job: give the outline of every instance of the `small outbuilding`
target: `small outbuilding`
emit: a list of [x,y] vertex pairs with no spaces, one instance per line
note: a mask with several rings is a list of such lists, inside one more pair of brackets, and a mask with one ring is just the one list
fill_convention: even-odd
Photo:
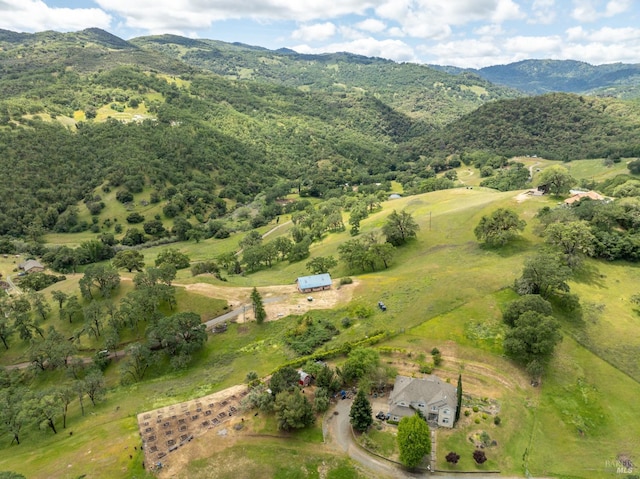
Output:
[[309,386],[311,382],[312,376],[307,373],[301,370],[298,371],[299,375],[299,384],[303,387]]
[[20,263],[18,267],[26,273],[28,274],[31,273],[40,272],[44,271],[44,267],[41,263],[36,260],[31,259],[22,263]]
[[303,293],[308,293],[316,291],[321,291],[330,289],[332,284],[332,280],[330,274],[325,273],[316,275],[300,277],[297,278],[297,286],[299,291]]

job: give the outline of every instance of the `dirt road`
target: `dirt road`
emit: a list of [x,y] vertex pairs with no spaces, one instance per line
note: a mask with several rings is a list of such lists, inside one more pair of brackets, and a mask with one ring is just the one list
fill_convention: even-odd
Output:
[[[300,314],[313,309],[330,309],[340,305],[345,305],[350,301],[357,286],[357,282],[348,285],[340,286],[338,281],[334,281],[331,290],[303,294],[299,292],[294,284],[288,285],[276,285],[257,288],[262,297],[267,315],[267,321],[275,320],[291,314]],[[250,298],[252,287],[228,287],[203,283],[187,285],[174,284],[179,287],[183,287],[188,291],[197,293],[208,297],[226,299],[233,310],[229,313],[225,314],[228,318],[237,317],[238,322],[253,320],[253,315]]]

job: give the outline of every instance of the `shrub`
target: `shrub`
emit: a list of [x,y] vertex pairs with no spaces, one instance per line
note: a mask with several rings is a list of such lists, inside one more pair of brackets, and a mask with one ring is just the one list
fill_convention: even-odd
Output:
[[344,277],[340,279],[339,284],[342,285],[352,284],[353,283],[353,279],[350,277]]
[[119,190],[116,194],[116,199],[121,203],[128,203],[132,201],[133,201],[133,195],[130,191],[126,190]]
[[453,464],[457,464],[461,456],[454,452],[449,452],[445,458],[447,462]]
[[219,269],[216,263],[211,261],[207,262],[197,263],[191,266],[191,272],[192,276],[196,276],[201,274],[212,273],[214,274],[219,273]]
[[139,213],[135,212],[133,212],[126,217],[126,221],[130,224],[136,224],[144,222],[145,219],[144,216]]
[[500,416],[495,416],[493,421],[496,426],[499,426],[501,424],[501,420]]
[[419,369],[420,373],[425,374],[431,374],[433,370],[433,366],[425,363],[426,364],[421,364]]
[[477,412],[479,411],[479,407],[477,406],[473,406],[473,412]]
[[471,411],[467,409],[466,409],[464,413],[465,416],[467,417],[471,415]]
[[486,455],[484,451],[478,449],[474,451],[473,456],[474,461],[478,464],[482,464],[487,461]]
[[352,325],[352,321],[351,318],[347,317],[343,317],[345,318],[342,318],[341,323],[342,325],[345,329],[350,327]]

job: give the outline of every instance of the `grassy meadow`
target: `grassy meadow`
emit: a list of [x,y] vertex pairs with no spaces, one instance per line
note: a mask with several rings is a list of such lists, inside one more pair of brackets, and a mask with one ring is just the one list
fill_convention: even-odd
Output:
[[[620,458],[630,457],[636,463],[640,463],[640,439],[632,432],[640,430],[640,366],[637,359],[640,318],[629,298],[639,292],[640,269],[634,264],[587,261],[582,272],[569,284],[580,297],[584,312],[582,320],[560,317],[564,337],[539,387],[532,387],[525,373],[503,354],[501,311],[517,295],[509,288],[520,274],[524,259],[533,253],[542,240],[534,234],[535,213],[544,206],[556,206],[557,199],[536,196],[517,203],[516,192],[503,193],[479,187],[479,173],[461,167],[458,177],[473,189],[458,188],[383,202],[383,208],[361,222],[362,233],[379,230],[392,210],[408,210],[421,227],[416,241],[398,249],[391,268],[359,275],[352,303],[371,306],[374,314],[344,329],[340,319],[352,315],[350,306],[312,313],[333,322],[341,332],[326,347],[361,338],[375,330],[385,329],[394,333],[388,341],[379,345],[382,360],[402,373],[418,374],[416,357],[429,357],[432,347],[438,347],[445,361],[433,372],[455,384],[461,373],[465,398],[460,424],[451,431],[438,431],[437,461],[440,469],[475,471],[499,470],[508,475],[599,479],[620,477],[612,466]],[[119,385],[117,361],[106,370],[110,390],[105,399],[81,418],[77,403],[72,404],[68,429],[54,436],[48,431],[28,430],[20,447],[0,442],[0,470],[14,470],[30,477],[149,477],[141,468],[136,413],[207,394],[243,382],[247,372],[253,370],[262,377],[295,355],[282,342],[283,333],[294,325],[298,318],[288,317],[259,326],[252,323],[231,325],[225,334],[211,336],[186,372],[169,372],[167,364],[157,364],[144,382],[131,386]],[[362,477],[350,461],[323,446],[321,435],[316,428],[295,438],[238,438],[226,449],[200,447],[198,455],[177,477],[255,477],[258,471],[265,477],[319,477],[317,471],[325,466],[326,478]],[[528,224],[522,236],[503,248],[491,249],[477,243],[472,231],[482,216],[500,207],[513,208]],[[179,272],[177,283],[209,282],[230,287],[288,284],[307,272],[303,263],[283,263],[247,276],[229,276],[225,283],[208,276],[191,278],[187,270]],[[172,245],[189,254],[192,261],[210,259],[223,252],[236,249],[241,233],[225,240],[209,240]],[[214,300],[178,289],[179,306],[196,310],[204,316],[224,311],[225,297]],[[571,173],[579,177],[601,179],[625,167],[617,164],[608,169],[601,161],[571,162]],[[338,255],[338,246],[352,237],[346,232],[329,235],[311,247],[312,256]],[[477,467],[470,456],[481,436],[496,442],[485,449],[489,461]],[[276,435],[274,423],[254,424],[259,434]],[[462,456],[458,466],[449,466],[443,457],[451,450]],[[52,289],[75,290],[78,277],[72,277]],[[163,247],[142,250],[149,265]],[[2,274],[12,269],[12,258],[0,259]],[[353,275],[341,264],[332,273],[334,277]],[[529,158],[525,159],[541,168],[555,162]],[[7,364],[20,358],[0,352],[0,361]],[[267,237],[267,241],[287,232],[285,225]],[[383,313],[374,306],[381,299],[389,308]],[[119,294],[125,294],[131,283],[123,280]],[[373,435],[388,450],[388,438]],[[34,385],[56,378],[34,377]],[[46,241],[59,240],[53,234]],[[264,233],[275,224],[261,228]]]

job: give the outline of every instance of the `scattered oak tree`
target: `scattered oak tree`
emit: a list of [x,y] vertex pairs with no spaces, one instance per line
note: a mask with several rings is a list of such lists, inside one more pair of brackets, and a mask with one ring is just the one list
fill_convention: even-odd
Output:
[[522,276],[515,281],[515,291],[522,295],[529,294],[538,294],[545,298],[549,298],[553,293],[560,292],[569,292],[569,287],[567,281],[571,275],[571,271],[561,257],[559,253],[553,251],[543,250],[534,256],[526,260],[523,269]]
[[500,208],[488,216],[483,216],[474,230],[474,234],[479,241],[483,241],[487,244],[493,246],[501,246],[518,236],[518,232],[525,230],[526,222],[518,217],[517,213],[510,209]]
[[142,271],[145,265],[144,260],[144,255],[136,250],[123,250],[118,252],[112,260],[112,265],[116,268],[120,268],[127,269],[130,273],[134,270],[138,271]]
[[321,274],[328,273],[330,269],[334,268],[338,263],[336,259],[332,255],[327,257],[317,257],[307,262],[306,267],[312,274]]
[[169,248],[160,252],[157,257],[155,261],[155,266],[158,267],[165,263],[171,264],[177,270],[188,268],[190,260],[188,256],[174,248]]
[[557,195],[569,192],[570,187],[576,183],[576,180],[572,177],[567,169],[558,165],[554,165],[544,169],[538,176],[536,180],[536,185],[547,187],[552,194]]
[[398,425],[397,438],[400,454],[400,461],[408,468],[414,468],[420,464],[425,456],[431,452],[431,437],[429,427],[424,419],[420,415],[416,414],[415,415],[402,418]]
[[395,246],[399,246],[405,243],[409,240],[416,237],[419,230],[419,225],[416,223],[411,214],[403,210],[399,214],[395,209],[389,216],[386,223],[382,226],[382,231],[386,238],[386,242],[390,243]]
[[297,388],[290,391],[283,391],[276,395],[274,409],[279,430],[284,430],[300,429],[313,424],[315,420],[312,406],[304,395]]
[[299,373],[291,366],[286,366],[273,373],[269,385],[273,395],[277,395],[279,392],[291,390],[298,384],[300,377]]
[[534,311],[546,316],[551,316],[553,311],[550,303],[541,296],[537,294],[527,294],[509,303],[503,313],[503,320],[508,326],[513,327],[518,318],[527,311]]
[[552,355],[555,347],[561,340],[558,322],[553,318],[534,311],[526,311],[516,320],[514,326],[506,332],[503,346],[508,355],[525,365],[532,377],[538,377],[542,372],[544,365]]

